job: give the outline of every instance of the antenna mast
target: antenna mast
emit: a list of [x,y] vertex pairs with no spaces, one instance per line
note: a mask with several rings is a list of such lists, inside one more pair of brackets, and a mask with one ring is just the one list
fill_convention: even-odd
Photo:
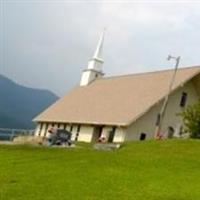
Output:
[[156,140],[160,140],[162,137],[161,131],[162,127],[163,120],[166,112],[168,102],[170,93],[171,93],[173,85],[174,84],[176,75],[180,60],[181,57],[180,56],[176,57],[174,57],[170,55],[167,58],[168,61],[172,59],[174,59],[176,61],[175,66],[174,72],[173,73],[172,78],[170,82],[168,93],[166,95],[164,100],[163,105],[160,112],[157,117],[155,132],[154,137]]

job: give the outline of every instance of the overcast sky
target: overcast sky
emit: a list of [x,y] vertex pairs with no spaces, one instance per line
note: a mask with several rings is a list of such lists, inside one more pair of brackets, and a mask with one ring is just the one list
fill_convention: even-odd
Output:
[[53,0],[0,0],[0,73],[5,75],[18,83],[31,87],[48,89],[61,96],[80,82],[81,71],[87,67],[87,62],[92,56],[96,47],[99,37],[104,27],[107,29],[106,33],[103,53],[104,61],[104,71],[108,76],[159,70],[173,67],[174,63],[166,60],[167,55],[181,56],[181,62],[180,66],[190,66],[200,64],[200,1],[122,1],[91,1],[87,0],[83,1]]

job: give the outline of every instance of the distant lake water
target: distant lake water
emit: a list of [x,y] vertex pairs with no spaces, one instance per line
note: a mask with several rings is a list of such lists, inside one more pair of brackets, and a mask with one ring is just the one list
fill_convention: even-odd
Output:
[[0,133],[0,140],[7,141],[9,141],[13,139],[13,135],[11,134],[4,134]]
[[19,135],[31,135],[33,134],[33,130],[29,130],[13,129],[0,129],[0,140],[3,141],[12,141],[14,138],[15,137]]

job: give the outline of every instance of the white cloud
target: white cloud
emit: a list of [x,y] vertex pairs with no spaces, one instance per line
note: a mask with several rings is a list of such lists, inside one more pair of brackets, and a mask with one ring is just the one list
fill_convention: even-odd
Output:
[[[7,44],[6,55],[7,62],[5,74],[15,79],[24,84],[36,87],[46,87],[60,94],[62,94],[74,85],[79,81],[81,71],[87,64],[92,55],[99,36],[104,27],[107,27],[104,52],[105,61],[104,70],[107,74],[120,74],[164,68],[172,66],[165,61],[166,56],[170,53],[182,56],[181,65],[191,65],[200,63],[199,56],[200,48],[198,43],[200,32],[200,2],[184,1],[179,2],[165,1],[126,1],[126,4],[121,1],[106,1],[95,3],[83,2],[69,3],[69,1],[16,1],[8,1],[10,3],[4,3],[6,14],[4,18],[6,29],[6,39],[3,41]],[[47,76],[43,75],[48,72]]]

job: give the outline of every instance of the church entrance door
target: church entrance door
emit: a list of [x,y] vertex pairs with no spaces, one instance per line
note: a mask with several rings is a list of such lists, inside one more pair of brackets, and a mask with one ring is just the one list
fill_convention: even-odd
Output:
[[92,140],[92,142],[97,142],[101,135],[103,128],[103,126],[95,126],[94,129]]

